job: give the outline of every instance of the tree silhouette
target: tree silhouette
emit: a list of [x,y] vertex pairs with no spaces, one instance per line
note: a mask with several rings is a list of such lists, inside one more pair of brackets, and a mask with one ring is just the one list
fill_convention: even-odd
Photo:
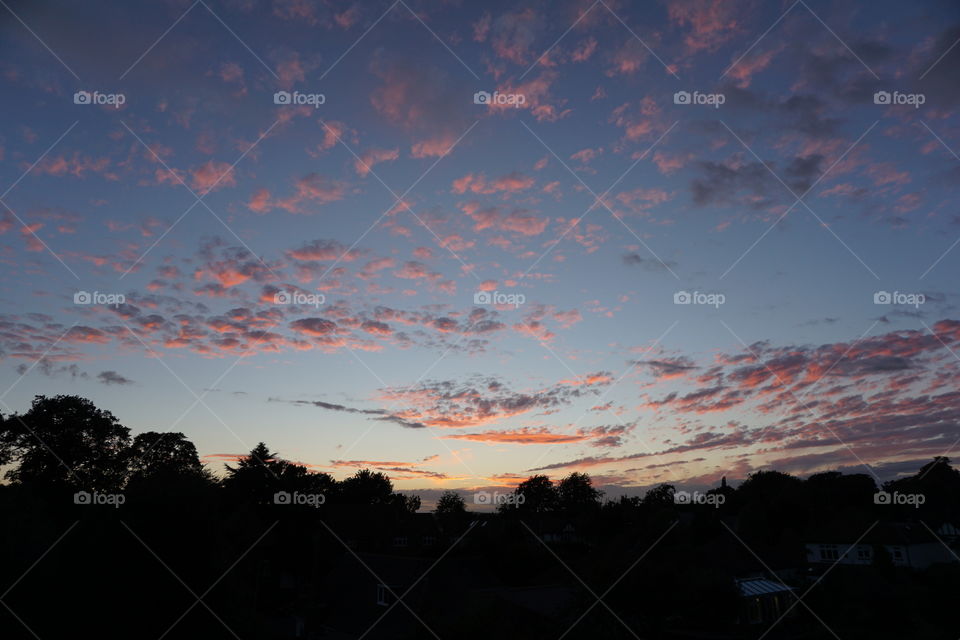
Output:
[[534,475],[518,485],[514,491],[515,500],[511,503],[506,503],[499,506],[499,510],[505,513],[516,512],[520,514],[545,513],[555,510],[558,504],[558,497],[557,490],[550,478],[545,475]]
[[280,490],[280,475],[284,472],[285,463],[275,454],[271,452],[265,443],[259,442],[247,455],[238,459],[234,468],[225,463],[226,476],[223,481],[223,485],[229,494],[258,503],[265,503],[272,502],[274,494]]
[[274,503],[277,492],[316,494],[322,494],[325,498],[335,493],[336,483],[329,474],[312,472],[304,466],[282,459],[278,454],[271,452],[266,443],[260,442],[253,448],[249,454],[238,459],[235,468],[225,464],[227,475],[223,480],[223,485],[227,492],[237,498],[263,504]]
[[283,491],[330,495],[335,492],[336,481],[329,474],[321,472],[312,472],[306,466],[286,461],[280,461],[279,486]]
[[921,468],[917,474],[885,483],[884,487],[885,491],[922,495],[925,503],[917,510],[937,523],[960,519],[960,471],[952,467],[948,457],[938,456]]
[[179,475],[188,476],[202,476],[206,474],[194,444],[183,433],[177,432],[160,433],[151,431],[139,434],[134,438],[129,451],[129,463],[130,481],[135,482],[153,479],[160,479]]
[[239,458],[236,462],[237,467],[232,467],[228,464],[224,465],[230,477],[234,477],[238,474],[251,473],[255,472],[259,475],[278,475],[275,470],[280,470],[281,462],[274,453],[271,453],[268,446],[263,442],[259,442],[247,455]]
[[663,506],[672,506],[675,502],[674,495],[676,491],[674,485],[665,484],[661,484],[647,491],[643,498],[644,505]]
[[390,504],[393,500],[393,484],[385,474],[367,469],[360,469],[352,476],[340,482],[340,495],[343,501],[348,504],[365,505]]
[[798,478],[782,472],[770,470],[763,470],[752,473],[738,488],[735,497],[740,511],[739,526],[749,541],[775,544],[785,531],[797,532],[807,524],[808,514],[804,482]]
[[125,427],[108,411],[99,409],[88,399],[70,395],[59,395],[52,397],[36,396],[29,410],[21,416],[16,414],[4,420],[0,437],[0,460],[17,461],[19,466],[7,472],[6,477],[14,482],[52,487],[72,487],[103,491],[117,491],[122,487],[126,474],[129,439],[129,429]]
[[421,505],[421,501],[418,495],[407,495],[398,493],[394,493],[391,498],[392,504],[398,509],[401,514],[412,514],[417,512]]
[[445,491],[438,500],[436,505],[435,512],[438,516],[459,516],[466,513],[466,507],[464,499],[455,491]]
[[592,481],[587,473],[573,472],[559,482],[556,486],[558,505],[561,510],[574,514],[583,514],[595,511],[599,508],[602,492],[592,487]]
[[871,476],[864,474],[843,474],[837,471],[829,471],[811,475],[804,483],[804,495],[805,507],[808,511],[817,513],[819,518],[826,519],[854,513],[873,503],[873,496],[878,488]]
[[466,528],[470,517],[467,512],[465,502],[462,496],[456,491],[445,491],[438,500],[434,511],[441,526],[449,535],[458,535]]
[[949,458],[945,456],[936,456],[932,461],[924,465],[917,474],[918,479],[922,479],[929,477],[931,483],[946,484],[951,484],[956,485],[960,480],[960,471],[951,467]]

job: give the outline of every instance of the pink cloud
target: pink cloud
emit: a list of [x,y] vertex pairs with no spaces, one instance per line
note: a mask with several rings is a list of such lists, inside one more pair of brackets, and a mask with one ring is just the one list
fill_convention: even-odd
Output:
[[489,181],[483,174],[468,174],[454,181],[452,187],[453,193],[462,194],[468,191],[478,194],[511,193],[519,192],[530,188],[534,183],[534,178],[515,172],[508,174]]
[[414,256],[419,258],[423,260],[430,259],[434,257],[433,251],[427,247],[416,247],[413,252]]
[[681,26],[689,26],[690,30],[684,38],[685,46],[693,53],[705,50],[712,51],[737,35],[740,30],[740,25],[734,16],[739,10],[738,3],[733,0],[689,0],[685,2],[668,3],[668,15],[671,21]]
[[74,153],[72,157],[61,156],[57,157],[47,157],[32,170],[36,173],[55,176],[70,175],[81,179],[87,173],[104,173],[110,164],[109,158],[92,158],[88,156],[82,156],[78,153]]
[[371,148],[362,153],[360,158],[355,160],[354,165],[356,172],[363,177],[367,176],[373,167],[377,164],[384,162],[396,160],[399,156],[399,148],[389,149],[383,149]]
[[775,56],[781,52],[786,46],[782,43],[780,46],[760,53],[750,55],[738,61],[730,70],[728,74],[739,88],[746,88],[750,86],[752,76],[768,67]]
[[625,41],[624,45],[615,51],[612,57],[612,65],[606,72],[607,76],[626,75],[631,75],[637,73],[643,66],[649,56],[649,52],[637,41],[631,38]]
[[276,72],[279,77],[279,85],[286,90],[292,88],[294,84],[305,80],[306,70],[300,60],[299,54],[293,53],[291,56],[280,62],[277,66]]
[[442,157],[449,151],[456,141],[456,138],[452,135],[442,135],[413,143],[411,150],[411,157],[418,158]]
[[562,328],[567,329],[583,320],[583,318],[579,310],[575,309],[567,311],[553,313],[553,317]]
[[297,180],[295,184],[296,193],[286,198],[274,199],[266,188],[257,189],[247,204],[248,208],[258,213],[265,213],[274,209],[279,208],[294,214],[312,213],[302,206],[308,203],[321,206],[343,199],[346,192],[345,184],[315,173],[311,173]]
[[346,30],[357,24],[360,18],[360,7],[359,3],[351,6],[345,10],[334,15],[334,21],[342,29]]
[[41,223],[35,223],[30,225],[22,226],[20,230],[26,245],[27,250],[33,252],[40,252],[44,250],[43,244],[39,239],[36,234],[44,225]]
[[661,173],[665,175],[669,175],[682,168],[693,158],[692,154],[671,153],[657,150],[653,153],[653,161],[656,165]]
[[491,26],[491,16],[489,12],[485,12],[478,21],[473,24],[473,40],[477,42],[485,42]]
[[223,81],[233,83],[242,82],[244,75],[244,71],[238,64],[230,62],[231,63],[223,63],[220,68],[219,75]]
[[571,54],[571,59],[575,62],[583,62],[589,60],[596,50],[598,44],[595,38],[589,37],[578,44]]
[[307,151],[313,155],[319,155],[320,152],[326,151],[336,146],[342,140],[349,141],[356,145],[357,139],[356,132],[340,121],[327,121],[321,123],[323,130],[323,139],[316,147],[316,151]]
[[87,326],[78,325],[69,329],[63,338],[63,342],[74,343],[106,344],[110,342],[110,337],[101,330]]
[[570,159],[586,165],[603,153],[603,148],[600,147],[595,149],[587,148],[581,150],[571,155]]
[[260,188],[252,195],[250,200],[247,204],[247,207],[256,213],[264,213],[270,210],[271,194],[266,188]]
[[567,101],[559,99],[554,99],[551,94],[551,86],[558,76],[557,71],[549,70],[534,78],[516,83],[512,80],[505,81],[496,89],[502,94],[522,95],[524,99],[522,103],[512,104],[506,103],[491,103],[488,108],[491,112],[504,114],[515,112],[521,109],[528,110],[539,121],[556,121],[570,114],[571,110],[562,108]]
[[492,229],[517,232],[523,235],[538,235],[545,230],[549,220],[528,213],[522,210],[516,210],[505,216],[498,207],[489,207],[483,208],[477,203],[471,202],[460,206],[462,210],[474,221],[474,231],[480,231],[487,229]]
[[350,249],[335,240],[326,240],[318,239],[306,244],[299,248],[287,251],[286,254],[289,258],[300,261],[333,261],[338,260],[348,262],[354,261],[363,255],[363,251],[356,249]]
[[273,14],[280,18],[297,22],[301,22],[312,26],[318,24],[320,18],[317,14],[317,4],[308,0],[273,0]]
[[317,317],[309,317],[296,320],[290,323],[290,327],[296,332],[310,336],[318,337],[324,337],[336,334],[338,328],[336,323],[326,319]]
[[528,64],[531,57],[531,49],[536,39],[536,30],[541,23],[541,19],[532,8],[527,8],[502,14],[493,23],[490,41],[495,54],[501,58],[520,65]]
[[201,195],[205,194],[212,190],[229,186],[236,186],[233,167],[229,163],[210,160],[191,171],[191,187]]
[[609,121],[617,126],[623,128],[626,139],[632,142],[651,136],[655,130],[659,130],[659,117],[662,111],[651,97],[643,97],[634,107],[629,103],[624,103],[613,110]]
[[440,274],[432,271],[425,264],[415,261],[406,261],[399,269],[394,272],[394,276],[400,278],[417,280],[419,279],[434,280],[441,278]]

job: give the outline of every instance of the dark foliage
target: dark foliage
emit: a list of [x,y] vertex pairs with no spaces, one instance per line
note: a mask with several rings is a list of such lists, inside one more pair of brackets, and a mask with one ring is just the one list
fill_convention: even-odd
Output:
[[[433,513],[420,512],[420,497],[397,493],[387,475],[364,469],[341,481],[287,460],[261,442],[217,476],[205,470],[192,443],[181,433],[146,432],[133,437],[110,413],[77,396],[36,397],[29,411],[0,421],[0,460],[11,466],[0,492],[4,526],[0,530],[0,638],[44,638],[434,638],[759,638],[957,638],[960,628],[954,603],[960,578],[955,525],[960,521],[960,475],[945,458],[935,458],[916,474],[884,484],[886,495],[923,496],[923,500],[882,499],[870,475],[824,472],[805,480],[775,471],[754,472],[736,488],[724,484],[695,496],[667,484],[651,488],[642,496],[605,500],[585,473],[573,473],[555,482],[543,474],[528,478],[494,509],[471,512],[455,490],[442,494]],[[736,579],[759,578],[791,587],[803,602],[785,601],[782,618],[747,624],[750,601],[739,592]],[[869,562],[824,564],[810,555],[811,543],[854,543],[858,536],[872,552]],[[918,564],[895,556],[884,535],[901,535],[940,552],[941,561]]]

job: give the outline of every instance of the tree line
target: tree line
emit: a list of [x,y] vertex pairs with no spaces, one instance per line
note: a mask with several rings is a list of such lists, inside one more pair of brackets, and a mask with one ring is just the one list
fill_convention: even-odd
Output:
[[[104,493],[215,487],[222,488],[228,496],[258,504],[274,503],[277,493],[320,495],[327,501],[345,504],[387,506],[401,513],[416,513],[421,507],[420,497],[395,492],[389,476],[365,468],[342,480],[284,459],[261,442],[232,465],[225,464],[222,478],[205,469],[194,444],[181,432],[144,432],[133,437],[111,412],[95,406],[89,399],[72,395],[36,396],[28,411],[0,417],[0,465],[12,466],[4,475],[11,483],[41,489],[85,490]],[[910,503],[901,513],[932,517],[939,522],[958,520],[957,505],[960,501],[960,474],[945,457],[936,457],[915,475],[890,481],[878,486],[869,474],[816,473],[805,480],[777,471],[756,471],[735,489],[724,484],[703,493],[719,513],[739,513],[746,507],[764,512],[766,518],[805,518],[805,514],[867,503],[895,507],[904,505],[883,505],[877,494],[923,497],[921,506]],[[532,475],[494,505],[499,514],[507,517],[554,513],[575,516],[622,512],[645,507],[683,505],[673,484],[656,485],[642,496],[622,496],[608,501],[586,473],[574,472],[555,482],[546,475]],[[437,500],[436,514],[453,517],[468,510],[463,496],[455,491],[447,491]]]
[[[945,457],[936,457],[912,475],[879,484],[869,474],[828,471],[801,478],[773,470],[755,471],[735,487],[722,482],[697,502],[670,484],[655,485],[638,496],[606,496],[580,471],[558,479],[535,474],[489,504],[497,507],[488,514],[469,510],[461,492],[445,491],[431,514],[420,513],[420,498],[396,492],[387,475],[364,468],[341,480],[282,458],[262,442],[215,475],[205,468],[194,445],[181,433],[151,431],[134,436],[111,413],[76,395],[37,396],[25,413],[0,416],[0,463],[8,468],[0,499],[0,613],[2,638],[95,637],[233,638],[224,623],[244,638],[324,637],[331,627],[358,638],[366,627],[343,631],[344,611],[371,625],[382,613],[376,581],[366,570],[407,573],[410,585],[435,562],[431,575],[416,583],[423,594],[409,605],[442,637],[558,638],[573,627],[567,638],[702,638],[721,629],[738,634],[735,578],[789,568],[791,585],[811,593],[804,601],[843,638],[958,637],[951,601],[960,577],[960,563],[915,572],[889,563],[811,575],[805,546],[824,525],[862,533],[879,521],[915,523],[918,532],[960,522],[960,474]],[[79,491],[129,496],[122,509],[86,508],[69,499]],[[807,614],[780,627],[796,638],[827,638],[819,621]],[[409,636],[391,622],[406,609],[397,606],[383,626],[384,637],[430,637],[415,620]],[[539,592],[562,607],[549,616],[515,597]],[[319,503],[288,507],[277,496],[325,496]],[[282,629],[291,619],[302,621],[309,635],[297,636]],[[601,594],[622,623],[583,589],[583,582]],[[923,501],[878,500],[881,493],[923,497]]]

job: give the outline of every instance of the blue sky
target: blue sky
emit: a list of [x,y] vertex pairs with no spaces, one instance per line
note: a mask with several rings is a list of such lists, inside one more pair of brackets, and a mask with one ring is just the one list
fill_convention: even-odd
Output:
[[[35,394],[77,393],[114,412],[130,429],[186,432],[215,468],[263,440],[282,455],[341,477],[364,465],[386,471],[403,489],[511,486],[532,472],[587,471],[612,492],[659,482],[702,484],[772,466],[800,474],[839,467],[889,477],[953,448],[960,405],[956,384],[960,331],[956,289],[960,128],[957,121],[960,14],[952,3],[680,2],[369,3],[247,0],[191,3],[9,3],[4,10],[1,73],[5,99],[0,141],[2,259],[1,412],[24,411]],[[475,103],[476,92],[500,93],[505,104]],[[75,303],[78,291],[124,297],[110,298]],[[480,291],[513,304],[483,304]],[[304,104],[276,103],[279,91]]]

